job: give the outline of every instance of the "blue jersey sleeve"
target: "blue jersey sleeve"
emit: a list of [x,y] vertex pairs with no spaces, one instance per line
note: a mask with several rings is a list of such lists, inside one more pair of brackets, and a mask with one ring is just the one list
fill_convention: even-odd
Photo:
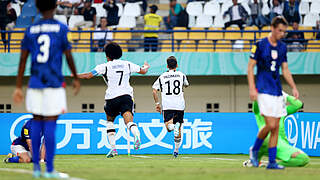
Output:
[[71,45],[69,41],[68,40],[68,33],[69,31],[67,27],[63,25],[63,27],[61,31],[62,35],[62,47],[63,51],[68,50],[72,49],[71,48]]
[[251,53],[250,58],[256,60],[256,62],[259,58],[260,53],[259,42],[258,42],[254,44],[251,50]]
[[21,43],[21,50],[26,50],[31,51],[30,48],[30,43],[31,45],[30,39],[28,33],[29,28],[25,31],[24,36],[24,37]]
[[280,63],[287,62],[287,48],[285,44],[283,46],[283,50],[284,54],[283,55],[282,62]]
[[22,129],[21,135],[26,139],[32,139],[30,138],[31,130],[31,120],[30,120],[26,122]]

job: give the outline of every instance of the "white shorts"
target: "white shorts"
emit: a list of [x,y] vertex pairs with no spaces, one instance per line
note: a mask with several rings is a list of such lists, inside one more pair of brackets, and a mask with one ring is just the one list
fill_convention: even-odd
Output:
[[36,115],[49,116],[55,116],[66,112],[67,111],[66,98],[66,93],[64,88],[46,88],[42,89],[28,88],[26,94],[26,105],[27,111],[31,113]]
[[286,109],[286,105],[285,100],[283,96],[275,96],[267,94],[260,94],[259,92],[258,97],[258,99],[257,99],[260,112],[260,114],[265,116],[279,118],[287,115]]
[[28,153],[29,157],[32,157],[31,152],[26,150],[22,145],[11,145],[10,149],[11,147],[11,152],[16,156],[17,156],[22,153]]

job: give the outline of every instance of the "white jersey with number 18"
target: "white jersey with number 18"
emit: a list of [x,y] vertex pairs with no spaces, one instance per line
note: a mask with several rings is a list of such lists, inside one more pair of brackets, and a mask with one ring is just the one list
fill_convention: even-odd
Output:
[[189,86],[189,83],[186,77],[186,75],[179,71],[174,70],[170,70],[159,76],[159,77],[154,83],[152,87],[154,88],[152,89],[161,90],[162,108],[164,110],[184,110],[185,108],[185,103],[184,96],[183,87]]
[[108,87],[106,91],[105,97],[106,101],[107,99],[111,99],[124,95],[129,95],[133,98],[133,89],[130,85],[129,79],[130,80],[131,73],[136,73],[140,71],[140,66],[137,65],[128,61],[120,60],[113,60],[103,64],[97,65],[92,72],[93,75],[102,75]]

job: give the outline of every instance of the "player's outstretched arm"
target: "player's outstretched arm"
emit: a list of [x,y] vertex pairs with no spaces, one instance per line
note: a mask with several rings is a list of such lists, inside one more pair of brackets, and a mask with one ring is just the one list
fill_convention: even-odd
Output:
[[31,153],[32,153],[32,146],[31,139],[26,139],[26,142],[28,146]]
[[257,100],[258,93],[257,93],[254,77],[254,68],[256,64],[256,60],[250,58],[248,65],[247,76],[249,88],[249,95],[251,100],[253,101]]
[[20,60],[19,64],[18,73],[16,81],[16,88],[13,94],[13,99],[15,103],[20,104],[23,100],[22,83],[24,73],[25,69],[26,62],[29,54],[29,51],[27,50],[21,50]]
[[74,94],[77,95],[80,90],[80,82],[78,78],[78,77],[74,63],[73,57],[71,53],[71,50],[66,50],[64,53],[66,57],[68,65],[73,75],[74,79],[73,84]]
[[296,113],[299,109],[301,109],[303,105],[302,101],[299,101],[301,100],[295,98],[295,97],[288,95],[286,99],[289,104],[290,105],[286,106],[287,113],[288,115]]
[[291,88],[292,88],[292,92],[293,96],[297,99],[299,98],[299,93],[296,87],[296,85],[294,81],[291,73],[288,67],[288,63],[287,62],[283,62],[282,65],[282,72],[285,79]]
[[139,72],[137,73],[142,74],[146,74],[147,73],[149,68],[150,68],[150,66],[146,61],[142,67],[141,67]]
[[155,104],[155,107],[157,112],[160,112],[161,115],[161,108],[158,96],[157,91],[156,89],[153,89],[153,96]]
[[88,72],[90,73],[86,73],[78,74],[78,78],[83,79],[90,79],[95,76],[91,73],[93,72]]

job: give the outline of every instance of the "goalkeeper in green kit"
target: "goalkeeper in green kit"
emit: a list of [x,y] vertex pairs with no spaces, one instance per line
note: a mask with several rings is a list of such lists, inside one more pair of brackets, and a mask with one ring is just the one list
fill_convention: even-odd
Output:
[[[279,124],[279,134],[277,148],[277,153],[276,157],[278,160],[282,160],[278,163],[286,167],[302,167],[308,164],[310,160],[308,155],[301,150],[297,148],[290,145],[287,139],[285,131],[284,121],[286,116],[283,117],[281,117]],[[294,97],[287,94],[283,92],[284,99],[290,104],[286,106],[287,114],[288,115],[295,113],[302,107],[303,103],[299,100]],[[253,103],[253,110],[259,130],[265,125],[265,121],[263,116],[261,116],[258,105],[258,104],[255,100]],[[260,161],[263,155],[268,155],[268,145],[270,133],[265,139],[261,148],[259,152],[259,159]],[[243,164],[243,166],[248,167],[252,166],[250,160],[246,160]]]

